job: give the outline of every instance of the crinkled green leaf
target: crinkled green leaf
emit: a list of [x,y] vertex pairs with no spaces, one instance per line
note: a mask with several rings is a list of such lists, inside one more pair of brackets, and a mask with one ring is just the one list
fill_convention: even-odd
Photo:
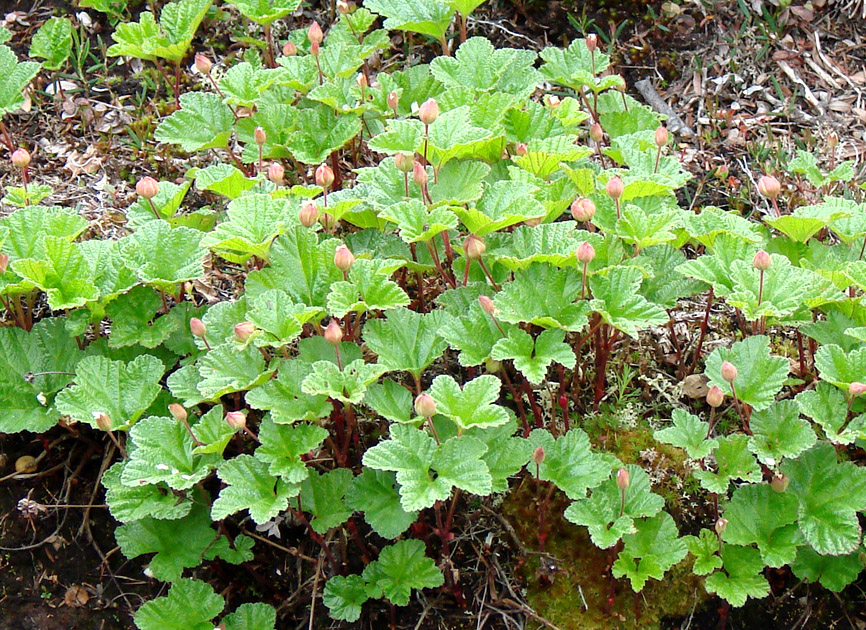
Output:
[[750,428],[754,434],[749,441],[749,447],[762,463],[769,465],[777,464],[784,458],[792,458],[809,448],[816,442],[817,438],[809,423],[799,418],[799,408],[796,402],[791,400],[783,400],[775,403],[766,409],[754,412],[750,419]]
[[705,587],[708,592],[717,595],[735,607],[743,606],[749,597],[762,598],[770,592],[770,587],[762,573],[765,566],[757,548],[731,545],[724,545],[721,553],[723,562],[724,570],[716,572],[706,578]]
[[775,396],[781,389],[788,373],[789,365],[785,358],[771,355],[769,346],[770,340],[767,336],[753,335],[742,341],[734,343],[730,348],[718,348],[707,358],[705,373],[710,378],[710,385],[716,385],[726,393],[731,392],[731,385],[721,377],[721,364],[727,360],[737,368],[738,374],[733,384],[739,401],[750,405],[756,410],[763,410],[772,404]]
[[323,601],[327,608],[331,618],[340,621],[356,622],[360,617],[362,610],[362,605],[369,599],[367,583],[360,575],[341,576],[337,575],[330,578],[326,583],[323,594]]
[[404,606],[408,604],[412,589],[435,588],[441,586],[444,581],[444,576],[432,559],[426,557],[424,543],[419,540],[403,540],[382,549],[378,559],[365,568],[363,576],[377,596],[383,596],[395,605]]
[[466,382],[462,387],[449,375],[439,375],[433,381],[430,392],[437,405],[437,412],[453,420],[462,431],[475,427],[495,427],[508,422],[508,415],[503,408],[495,404],[500,392],[501,382],[495,375],[483,375]]
[[106,490],[105,501],[113,518],[123,523],[139,520],[148,517],[170,520],[185,517],[190,511],[194,503],[170,492],[166,486],[149,484],[130,486],[123,485],[121,479],[125,462],[117,462],[103,473],[102,483]]
[[301,391],[306,394],[327,396],[348,404],[357,404],[363,400],[367,386],[376,381],[387,370],[383,365],[367,363],[360,359],[351,362],[341,369],[335,364],[329,361],[318,361],[312,365],[312,372],[301,382]]
[[725,542],[745,546],[757,543],[763,562],[772,567],[780,567],[791,562],[796,555],[798,546],[804,542],[796,524],[798,500],[792,493],[779,493],[772,489],[769,484],[748,484],[735,489],[731,500],[725,508],[724,516],[728,523],[722,537]]
[[57,71],[64,65],[72,50],[72,26],[69,18],[51,18],[42,24],[32,38],[29,53],[30,57],[43,59],[43,68],[50,70]]
[[858,437],[862,437],[866,428],[866,414],[862,414],[847,423],[848,407],[846,399],[842,391],[830,384],[822,381],[818,383],[816,389],[802,392],[796,396],[796,402],[801,412],[821,426],[827,439],[832,443],[845,445],[853,443]]
[[624,546],[612,568],[612,574],[617,578],[628,577],[632,588],[637,592],[641,591],[650,577],[661,581],[666,571],[686,557],[688,551],[686,544],[679,536],[673,519],[668,513],[663,512],[657,516],[635,521],[635,532],[623,536]]
[[564,342],[565,331],[558,329],[547,329],[534,339],[522,329],[516,328],[510,331],[508,337],[499,340],[494,346],[491,353],[492,358],[496,360],[511,359],[514,363],[515,368],[528,379],[530,383],[538,384],[543,381],[550,365],[555,362],[569,368],[574,367],[576,360],[573,350]]
[[39,71],[41,63],[29,61],[18,62],[16,55],[6,44],[0,44],[0,115],[12,113],[19,109],[24,103],[24,90]]
[[250,455],[243,454],[223,463],[218,470],[218,476],[227,486],[223,488],[211,507],[211,518],[216,521],[242,510],[248,509],[251,517],[258,525],[266,522],[287,508],[289,499],[299,493],[299,486],[290,484],[279,478],[274,477],[268,473],[268,464]]
[[214,624],[209,621],[223,610],[224,601],[209,584],[200,580],[182,579],[172,583],[167,596],[159,597],[144,603],[135,614],[135,623],[139,630],[212,630]]
[[207,92],[188,92],[181,95],[180,99],[181,109],[176,111],[158,125],[154,133],[156,141],[179,145],[185,152],[193,152],[213,148],[225,148],[230,138],[234,118],[231,111],[218,95]]
[[389,275],[393,272],[394,264],[385,260],[367,260],[361,259],[355,261],[348,273],[348,281],[337,282],[333,284],[327,302],[329,312],[336,317],[343,317],[350,312],[362,313],[375,310],[388,310],[408,306],[410,302],[409,297],[398,284],[389,279]]
[[673,409],[672,414],[672,426],[654,432],[654,437],[657,441],[675,446],[684,449],[691,459],[702,459],[710,454],[718,445],[718,441],[714,438],[708,438],[709,424],[701,420],[696,416],[681,409]]
[[574,269],[557,269],[550,264],[536,263],[525,269],[515,272],[514,281],[507,283],[494,299],[495,305],[500,311],[497,316],[503,321],[511,323],[529,323],[547,328],[560,328],[566,331],[579,331],[588,323],[589,307],[585,302],[575,302],[581,295],[581,275]]
[[815,355],[815,364],[822,379],[846,390],[852,381],[862,382],[866,373],[866,346],[846,352],[837,344],[828,344],[820,347]]
[[592,308],[608,324],[632,337],[637,337],[639,329],[666,323],[669,318],[667,312],[659,306],[649,302],[639,292],[642,276],[640,270],[633,267],[612,267],[606,275],[597,274],[590,277],[588,281],[593,296]]
[[551,481],[571,499],[575,500],[585,498],[587,490],[594,488],[607,479],[610,473],[610,465],[602,456],[592,450],[587,434],[582,429],[576,428],[555,439],[546,429],[534,429],[528,438],[533,448],[543,447],[546,457],[539,467],[539,479],[546,481]]
[[364,340],[369,349],[379,355],[378,363],[385,369],[392,371],[408,371],[417,377],[446,350],[447,344],[437,333],[443,321],[441,313],[420,314],[406,308],[398,308],[387,313],[384,319],[369,320],[364,327]]
[[364,469],[361,474],[355,477],[346,494],[346,502],[349,507],[364,513],[365,520],[376,533],[388,539],[394,539],[404,532],[418,517],[418,511],[406,512],[402,506],[394,472]]
[[811,582],[818,582],[827,589],[835,592],[839,592],[856,580],[864,568],[861,551],[839,556],[820,555],[808,546],[798,547],[796,559],[791,563],[791,569],[796,577]]
[[312,469],[309,476],[301,482],[301,505],[304,510],[313,514],[310,524],[314,531],[324,534],[333,527],[337,527],[346,521],[352,513],[352,509],[348,508],[343,500],[353,478],[352,472],[344,468],[338,468],[321,475]]
[[754,457],[748,449],[749,437],[742,434],[737,434],[729,436],[718,438],[718,446],[713,451],[718,470],[715,474],[709,470],[696,470],[693,474],[699,481],[702,487],[712,493],[726,494],[731,480],[738,479],[754,483],[761,480],[761,471]]
[[308,469],[301,457],[317,448],[328,436],[327,430],[315,425],[300,423],[292,425],[275,424],[270,418],[265,418],[260,425],[259,433],[260,445],[255,452],[256,458],[269,464],[268,472],[272,475],[280,477],[288,483],[300,483],[308,477]]
[[717,536],[714,532],[707,529],[702,529],[698,537],[692,536],[684,536],[683,539],[686,543],[691,554],[696,558],[692,570],[697,575],[705,575],[723,566],[722,558],[718,555],[719,547]]
[[302,360],[282,361],[278,366],[276,377],[247,392],[245,400],[253,409],[270,410],[273,421],[278,424],[288,424],[299,421],[311,421],[328,416],[332,408],[325,395],[312,395],[304,393],[301,388],[301,383],[312,371],[310,364]]

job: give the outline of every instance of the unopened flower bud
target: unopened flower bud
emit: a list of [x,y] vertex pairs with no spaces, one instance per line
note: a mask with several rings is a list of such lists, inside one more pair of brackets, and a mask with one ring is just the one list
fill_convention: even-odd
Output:
[[357,84],[362,90],[366,89],[369,85],[366,75],[361,72],[356,79]]
[[715,168],[715,175],[718,179],[723,180],[727,179],[730,173],[729,165],[723,164]]
[[398,170],[404,173],[412,172],[414,165],[414,157],[405,153],[396,153],[394,156],[394,162]]
[[463,242],[464,255],[470,260],[477,260],[482,257],[486,250],[486,244],[479,237],[470,234]]
[[866,385],[862,382],[855,382],[857,381],[849,383],[848,392],[850,397],[857,397],[863,395],[866,391]]
[[515,147],[515,151],[516,155],[520,156],[524,156],[528,154],[528,145],[523,142],[518,142]]
[[235,431],[242,430],[246,427],[246,417],[244,413],[240,411],[234,411],[226,413],[225,420],[231,429]]
[[532,459],[535,464],[539,466],[544,462],[545,458],[545,451],[542,446],[538,446],[533,452]]
[[728,520],[724,518],[719,518],[716,522],[714,527],[717,534],[720,535],[724,533],[728,524]]
[[596,254],[594,247],[590,243],[585,241],[578,246],[576,253],[577,260],[583,264],[587,264],[593,260]]
[[557,95],[553,94],[547,96],[546,102],[548,106],[552,108],[558,108],[561,104],[561,99]]
[[398,95],[396,91],[391,91],[388,96],[386,100],[388,108],[396,111],[399,103],[399,99]]
[[336,228],[338,222],[334,216],[326,212],[322,212],[319,218],[319,222],[325,230],[331,231]]
[[254,131],[254,141],[259,145],[264,145],[267,139],[267,135],[265,131],[261,126],[257,126]]
[[767,252],[763,250],[759,250],[755,255],[753,259],[753,264],[754,268],[760,271],[765,271],[770,268],[772,260],[770,256]]
[[201,319],[195,317],[190,319],[190,330],[193,335],[200,338],[204,338],[207,334],[207,330],[206,326]]
[[342,244],[336,248],[334,259],[334,263],[337,268],[344,273],[348,272],[352,266],[355,260],[355,256],[346,245]]
[[617,200],[624,194],[624,185],[622,180],[619,176],[614,176],[606,183],[606,192],[612,199]]
[[316,42],[313,42],[310,46],[310,51],[313,56],[316,57],[320,54],[320,43]]
[[179,403],[172,403],[168,405],[168,409],[171,415],[178,421],[183,422],[187,420],[188,416],[187,410]]
[[333,184],[335,178],[333,170],[328,165],[323,163],[315,170],[315,181],[317,186],[327,189]]
[[758,190],[761,195],[767,198],[774,199],[779,197],[781,190],[780,182],[774,176],[763,175],[758,182]]
[[311,201],[307,201],[302,207],[298,214],[300,223],[305,227],[312,227],[317,221],[319,216],[319,212],[315,204]]
[[426,169],[419,161],[415,161],[413,165],[413,180],[415,184],[422,188],[428,183],[429,177],[427,173]]
[[279,162],[272,162],[267,169],[267,179],[278,186],[283,184],[285,171],[284,167]]
[[0,274],[5,273],[8,267],[9,259],[8,254],[4,253],[0,253]]
[[159,184],[154,178],[148,176],[139,180],[136,185],[136,191],[139,196],[145,199],[152,199],[158,194]]
[[99,429],[105,432],[111,431],[113,427],[113,423],[111,419],[108,415],[103,412],[99,411],[95,411],[91,413],[96,425]]
[[656,130],[654,135],[654,139],[656,146],[660,148],[668,144],[669,138],[669,133],[666,127],[660,125]]
[[317,21],[313,21],[308,30],[308,39],[311,43],[316,44],[321,44],[323,40],[324,36],[323,32]]
[[298,51],[296,44],[290,41],[289,41],[284,44],[282,51],[284,56],[296,56]]
[[723,361],[721,368],[721,375],[724,380],[729,383],[733,383],[736,378],[737,378],[738,372],[737,368],[733,364],[728,361]]
[[598,43],[598,39],[597,35],[593,33],[587,36],[585,41],[587,49],[591,52],[597,49]]
[[439,106],[435,99],[430,98],[421,105],[418,112],[420,121],[426,125],[433,124],[438,117],[439,113]]
[[12,153],[11,160],[14,166],[18,168],[24,168],[28,166],[31,160],[31,156],[27,150],[23,148],[18,148]]
[[337,11],[340,15],[345,15],[349,13],[351,9],[349,3],[345,0],[338,0],[336,7]]
[[589,133],[591,140],[596,143],[599,143],[603,140],[604,134],[603,130],[601,126],[597,121],[591,125]]
[[616,482],[617,486],[620,490],[624,490],[628,488],[630,484],[630,476],[628,470],[625,468],[620,468],[616,475]]
[[437,409],[435,401],[431,395],[427,393],[422,393],[415,398],[414,405],[415,410],[418,415],[426,418],[430,418],[437,414]]
[[835,149],[839,143],[839,138],[836,132],[830,132],[827,138],[827,144],[831,150]]
[[712,385],[708,391],[706,396],[706,400],[709,405],[714,408],[718,408],[723,404],[724,400],[724,393],[718,386]]
[[478,299],[480,305],[483,311],[489,315],[493,315],[496,309],[493,301],[490,297],[482,295]]
[[332,318],[329,323],[324,332],[324,337],[327,342],[335,346],[339,344],[342,339],[343,334],[339,324],[335,318]]
[[782,493],[786,491],[790,483],[790,479],[786,475],[779,473],[775,473],[770,483],[773,490],[778,493]]
[[587,222],[592,220],[596,211],[596,206],[589,198],[577,198],[571,205],[571,214],[574,219],[579,222]]
[[251,322],[245,321],[235,325],[233,329],[234,335],[237,341],[242,342],[240,343],[246,342],[255,331],[255,325]]
[[212,61],[205,55],[200,53],[195,55],[194,62],[195,67],[198,72],[202,74],[209,74],[213,65]]

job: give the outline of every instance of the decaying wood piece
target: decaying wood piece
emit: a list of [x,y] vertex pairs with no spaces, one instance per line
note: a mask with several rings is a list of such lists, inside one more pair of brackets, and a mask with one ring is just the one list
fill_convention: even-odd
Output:
[[673,133],[678,134],[684,137],[690,137],[694,136],[694,132],[680,117],[659,95],[649,79],[641,79],[635,83],[635,86],[645,100],[654,110],[667,116],[666,127]]

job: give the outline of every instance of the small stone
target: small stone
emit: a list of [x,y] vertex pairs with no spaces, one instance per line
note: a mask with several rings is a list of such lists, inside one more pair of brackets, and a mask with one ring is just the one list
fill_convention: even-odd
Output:
[[683,394],[689,398],[696,399],[705,398],[709,391],[709,380],[707,376],[703,374],[692,374],[684,378],[682,382]]

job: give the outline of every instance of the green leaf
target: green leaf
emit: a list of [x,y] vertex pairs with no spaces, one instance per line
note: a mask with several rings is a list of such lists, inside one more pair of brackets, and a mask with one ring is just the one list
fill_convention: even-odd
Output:
[[628,577],[633,590],[637,592],[641,591],[650,577],[661,581],[666,571],[683,559],[688,553],[686,544],[680,537],[673,519],[667,512],[663,512],[656,517],[635,521],[636,533],[623,535],[624,547],[611,569],[615,578]]
[[793,267],[785,256],[773,254],[771,267],[763,273],[763,284],[761,289],[760,272],[755,269],[751,261],[736,260],[731,263],[729,273],[732,280],[732,292],[726,297],[729,304],[742,310],[744,318],[751,320],[761,317],[781,318],[791,314],[801,306],[808,292],[808,285],[804,280],[802,270]]
[[223,417],[224,411],[222,405],[215,405],[190,427],[196,438],[202,444],[194,446],[193,454],[207,454],[214,453],[221,456],[230,439],[235,436],[235,430],[230,427]]
[[234,0],[232,2],[245,17],[261,25],[268,25],[277,20],[295,11],[300,4],[300,0]]
[[408,604],[412,589],[436,588],[444,584],[444,576],[432,559],[425,557],[425,544],[419,540],[402,540],[383,549],[378,559],[364,569],[363,578],[367,581],[377,597],[382,596],[395,605],[404,606]]
[[211,518],[216,521],[247,508],[253,521],[259,524],[265,523],[286,509],[290,498],[298,495],[299,487],[268,474],[268,464],[248,454],[242,454],[223,463],[218,470],[218,476],[227,486],[223,488],[211,507]]
[[[500,91],[523,94],[530,86],[534,87],[541,78],[532,66],[536,56],[534,52],[507,48],[497,49],[484,37],[472,37],[461,44],[453,57],[439,56],[431,62],[431,74],[447,88],[463,87],[482,92]],[[447,3],[465,16],[484,1],[482,0],[452,0]]]
[[862,382],[866,373],[866,346],[846,352],[837,344],[828,344],[820,347],[815,355],[815,364],[822,379],[846,390],[852,381]]
[[201,22],[211,6],[213,0],[177,0],[163,6],[160,15],[160,27],[166,36],[167,42],[160,41],[156,54],[169,60],[178,63],[183,59]]
[[480,237],[530,219],[543,217],[546,213],[545,208],[535,196],[537,187],[529,183],[503,180],[486,187],[482,196],[473,209],[467,209],[457,206],[451,208],[470,233]]
[[135,270],[139,280],[161,290],[172,290],[176,284],[198,278],[204,275],[203,260],[205,253],[200,247],[202,233],[194,229],[182,227],[172,228],[164,221],[153,221],[142,226],[131,236],[121,242],[121,251],[129,267]]
[[312,371],[301,383],[302,392],[309,395],[321,395],[337,399],[346,404],[357,404],[363,400],[367,386],[378,380],[380,376],[387,371],[385,367],[379,364],[365,363],[362,358],[345,365],[342,369],[330,361],[319,361],[312,364]]
[[575,261],[575,252],[581,241],[577,237],[574,222],[562,222],[541,224],[535,227],[519,226],[509,233],[499,233],[492,235],[487,242],[488,248],[486,256],[513,271],[525,269],[535,262],[548,263],[556,267],[564,267]]
[[747,484],[736,489],[730,502],[725,508],[724,516],[729,523],[722,537],[725,542],[745,546],[757,543],[763,562],[772,567],[780,567],[790,563],[796,555],[798,545],[802,544],[803,539],[797,527],[798,503],[797,499],[792,493],[779,493],[773,490],[769,484]]
[[436,207],[429,210],[420,201],[412,199],[389,206],[379,213],[380,217],[398,224],[401,239],[407,243],[412,243],[428,241],[442,232],[457,228],[458,221],[453,212],[443,207]]
[[564,343],[565,331],[558,329],[545,330],[535,339],[521,329],[515,328],[509,332],[509,336],[500,340],[494,345],[491,355],[494,360],[512,359],[515,367],[519,371],[533,384],[540,384],[544,379],[550,365],[555,362],[572,369],[576,362],[574,352],[568,345]]
[[338,117],[331,108],[324,105],[318,105],[317,107],[301,110],[297,118],[297,129],[288,139],[287,146],[295,158],[303,164],[318,164],[324,161],[328,155],[344,146],[361,131],[361,121],[355,114],[344,114]]
[[158,125],[154,133],[156,141],[179,145],[185,152],[195,152],[213,148],[225,148],[230,138],[234,119],[230,108],[222,102],[222,98],[215,94],[207,92],[186,92],[180,96],[181,109],[176,111]]
[[356,622],[360,617],[362,610],[362,605],[369,599],[367,583],[360,575],[338,576],[331,577],[327,582],[323,594],[323,602],[327,606],[330,617],[338,621]]
[[676,240],[676,234],[672,231],[679,227],[679,213],[677,208],[662,207],[658,212],[648,212],[640,206],[633,204],[626,204],[622,211],[621,216],[616,222],[612,233],[632,245],[639,251],[651,246],[667,243]]
[[845,445],[850,444],[863,435],[866,424],[866,415],[861,415],[846,423],[848,412],[848,405],[844,394],[839,389],[828,383],[822,381],[818,383],[816,389],[802,392],[796,396],[796,402],[801,412],[821,426],[827,439],[832,443]]
[[715,594],[728,602],[736,608],[744,605],[748,597],[761,598],[769,594],[771,588],[762,574],[765,565],[757,549],[750,547],[743,547],[732,545],[724,545],[721,554],[725,571],[717,571],[705,579],[705,587],[707,592]]
[[406,308],[398,308],[387,313],[384,319],[368,320],[364,327],[364,341],[370,350],[379,355],[378,362],[383,368],[392,371],[407,371],[413,374],[416,378],[446,350],[448,344],[437,333],[444,319],[440,313],[421,314]]
[[260,446],[255,451],[256,458],[269,464],[268,471],[270,475],[280,477],[288,483],[300,483],[308,477],[308,470],[302,456],[316,449],[328,436],[327,430],[319,426],[307,424],[287,425],[276,424],[268,417],[262,421],[259,431]]
[[587,47],[585,39],[575,39],[567,49],[550,46],[541,51],[540,56],[545,63],[540,68],[542,75],[549,80],[565,85],[579,91],[585,86],[596,91],[598,87],[595,76],[604,72],[610,64],[610,57],[597,49],[593,55]]
[[231,201],[227,210],[227,220],[221,223],[201,241],[201,246],[209,248],[230,262],[245,263],[252,255],[267,262],[271,242],[290,225],[298,225],[297,208],[286,199],[273,199],[267,194],[249,194]]
[[273,606],[260,602],[255,603],[246,603],[239,606],[236,611],[224,617],[221,624],[225,630],[274,630],[276,623],[276,611]]
[[271,411],[271,417],[274,423],[285,424],[301,421],[311,421],[328,416],[332,408],[325,395],[306,395],[301,388],[301,382],[312,372],[311,365],[301,360],[282,361],[277,368],[277,377],[251,390],[246,395],[246,401],[252,408]]
[[415,420],[412,416],[413,402],[412,392],[393,380],[385,379],[381,384],[374,384],[368,387],[364,402],[369,407],[377,414],[392,422],[409,423]]
[[387,310],[408,306],[410,302],[409,297],[398,284],[387,278],[393,272],[394,264],[386,260],[368,260],[360,259],[355,261],[348,273],[348,281],[334,283],[327,299],[328,310],[332,315],[343,318],[349,312],[362,313],[375,310]]
[[673,425],[667,428],[655,431],[653,435],[657,441],[675,446],[684,449],[691,459],[699,460],[708,456],[712,450],[718,446],[718,440],[707,437],[710,428],[708,423],[702,421],[696,416],[681,409],[673,409],[672,414]]
[[651,491],[649,476],[641,467],[633,465],[625,466],[631,480],[625,491],[625,498],[623,503],[622,492],[618,486],[615,474],[592,492],[590,498],[573,502],[565,511],[565,518],[574,523],[588,528],[592,541],[599,548],[606,549],[616,544],[624,534],[636,532],[635,519],[655,516],[664,506],[664,499]]
[[850,462],[838,463],[835,450],[831,444],[820,443],[793,460],[787,460],[782,463],[782,472],[790,478],[789,491],[799,499],[798,518],[799,526],[807,541],[817,553],[824,555],[840,555],[853,552],[861,543],[861,529],[856,512],[866,510],[866,470]]
[[78,245],[60,237],[46,236],[42,239],[45,250],[44,258],[39,260],[31,259],[16,260],[11,265],[14,272],[47,294],[49,307],[54,310],[72,309],[82,306],[89,301],[96,300],[99,296],[98,290],[89,280],[91,273],[89,266]]
[[394,473],[385,471],[364,468],[361,474],[356,476],[346,492],[346,503],[350,508],[363,512],[365,520],[376,533],[385,538],[394,539],[404,532],[418,517],[418,511],[405,511],[402,507]]
[[533,448],[543,447],[546,457],[539,467],[539,479],[552,482],[571,499],[576,500],[585,498],[587,490],[596,487],[610,476],[610,465],[602,456],[592,450],[588,436],[582,429],[576,428],[555,439],[546,429],[534,429],[528,439]]
[[415,2],[408,2],[404,0],[368,0],[364,3],[366,8],[386,18],[384,22],[384,28],[390,30],[402,30],[424,34],[439,39],[443,38],[451,22],[453,11],[448,5],[437,0],[423,0]]
[[791,400],[783,400],[775,403],[765,410],[755,411],[750,417],[750,427],[754,434],[749,441],[749,447],[762,463],[772,466],[778,463],[784,458],[793,458],[809,448],[816,442],[817,438],[809,423],[799,418],[799,408],[796,402]]
[[642,276],[639,269],[632,267],[613,267],[604,275],[599,274],[589,277],[589,284],[593,296],[592,309],[600,315],[603,321],[632,337],[637,337],[639,329],[665,324],[669,319],[667,312],[659,306],[649,302],[639,292]]
[[416,120],[392,119],[387,122],[386,130],[372,137],[368,142],[369,149],[390,155],[398,153],[414,154],[422,144],[423,136],[423,124]]
[[314,531],[320,534],[324,534],[333,527],[337,527],[346,521],[352,514],[352,509],[346,507],[344,497],[353,479],[353,475],[350,470],[343,468],[338,468],[321,475],[313,469],[309,475],[301,484],[301,508],[313,515],[310,524]]
[[274,371],[266,367],[261,353],[254,346],[238,349],[227,343],[217,347],[203,356],[196,364],[201,379],[196,386],[205,400],[215,401],[225,394],[251,389],[267,382]]
[[310,320],[318,321],[321,312],[318,308],[297,304],[283,291],[279,289],[273,289],[264,291],[248,298],[247,319],[258,328],[250,339],[258,347],[271,347],[282,348],[294,341],[303,331],[303,324]]
[[451,159],[474,157],[492,135],[491,131],[473,124],[470,117],[470,110],[468,106],[462,106],[443,112],[429,128],[428,159],[436,168],[440,168]]
[[495,427],[507,423],[509,419],[505,409],[495,404],[499,397],[501,383],[498,378],[492,375],[483,375],[465,383],[462,388],[450,375],[440,375],[434,379],[430,389],[431,394],[437,405],[437,412],[453,420],[462,431],[475,427]]
[[115,430],[127,430],[149,407],[161,390],[159,382],[165,370],[163,363],[155,357],[148,355],[140,355],[128,363],[116,361],[100,356],[90,356],[83,359],[76,365],[74,384],[58,394],[55,403],[57,410],[73,419],[96,427],[93,413],[100,412],[111,418]]
[[136,613],[134,621],[139,630],[212,630],[213,626],[210,620],[223,610],[224,601],[209,584],[199,580],[181,579],[172,584],[167,596],[156,598],[143,604]]
[[760,239],[757,230],[757,225],[731,212],[726,211],[714,206],[709,206],[704,208],[698,213],[687,215],[684,227],[689,236],[712,250],[717,237],[724,235],[737,238],[750,243],[757,243]]
[[231,199],[236,199],[256,185],[256,180],[245,176],[239,169],[229,164],[214,164],[202,169],[193,169],[188,172],[188,176],[194,176],[195,188],[200,191],[211,191]]
[[159,294],[149,287],[139,286],[110,303],[106,308],[106,316],[112,320],[109,347],[122,347],[138,345],[148,348],[154,348],[161,344],[174,332],[179,329],[183,322],[177,317],[166,315],[154,318],[162,304]]
[[49,70],[57,71],[64,65],[72,50],[72,25],[68,18],[52,18],[43,23],[32,39],[29,53],[30,57],[43,59],[43,67]]
[[188,514],[193,505],[191,501],[185,500],[174,495],[165,486],[149,484],[130,486],[123,485],[121,479],[125,462],[117,462],[103,473],[102,483],[106,490],[105,500],[113,518],[123,523],[139,520],[148,517],[164,520],[180,519]]
[[[186,517],[173,520],[159,520],[148,517],[122,525],[114,533],[123,554],[130,559],[146,554],[155,553],[149,564],[150,571],[156,579],[174,582],[179,580],[185,568],[197,567],[201,562],[203,554],[216,537],[216,533],[211,527],[206,508],[196,505]],[[201,607],[201,602],[196,602],[196,607]]]
[[[477,299],[473,299],[467,311],[456,316],[447,314],[443,317],[444,323],[437,332],[446,342],[452,348],[460,351],[458,358],[460,365],[467,366],[479,365],[491,356],[492,348],[502,337],[502,332],[498,329],[495,321],[483,311]],[[502,322],[501,326],[507,335],[514,327],[514,325]]]
[[696,470],[693,474],[699,481],[702,487],[711,492],[719,494],[726,494],[731,480],[738,479],[754,483],[761,480],[761,471],[753,456],[749,451],[749,437],[741,434],[718,438],[718,445],[713,451],[718,469],[717,474],[707,470]]
[[827,589],[836,592],[840,592],[847,586],[855,581],[864,568],[862,553],[856,551],[850,554],[841,556],[832,556],[820,555],[806,545],[797,549],[797,557],[791,564],[791,569],[796,577],[811,582],[818,582]]
[[0,45],[0,115],[12,113],[20,108],[24,102],[23,91],[39,71],[41,63],[28,61],[19,62],[14,52],[7,45]]
[[500,311],[499,318],[503,321],[511,323],[529,323],[546,328],[560,328],[566,331],[580,331],[588,322],[589,306],[584,302],[574,303],[580,297],[581,287],[581,276],[575,269],[558,269],[548,264],[537,263],[515,273],[514,281],[507,283],[494,299],[495,305]]
[[770,355],[769,337],[757,335],[733,344],[730,348],[718,348],[707,358],[705,373],[710,378],[710,385],[716,385],[725,392],[730,392],[731,386],[721,376],[721,364],[727,360],[737,368],[738,374],[733,384],[736,390],[736,394],[740,401],[750,405],[756,410],[761,410],[771,406],[775,396],[781,389],[789,369],[788,361],[784,358]]
[[697,575],[705,575],[723,566],[722,558],[717,554],[719,549],[719,545],[717,537],[715,533],[707,529],[702,529],[699,534],[699,537],[691,536],[684,536],[683,539],[686,543],[690,552],[695,558],[695,562],[693,566],[693,572]]
[[487,445],[488,449],[483,458],[484,462],[487,466],[492,480],[491,493],[507,492],[509,478],[522,470],[529,460],[533,450],[528,440],[514,436],[517,426],[516,421],[512,418],[506,424],[493,428],[480,427],[470,430],[467,434],[480,440]]

